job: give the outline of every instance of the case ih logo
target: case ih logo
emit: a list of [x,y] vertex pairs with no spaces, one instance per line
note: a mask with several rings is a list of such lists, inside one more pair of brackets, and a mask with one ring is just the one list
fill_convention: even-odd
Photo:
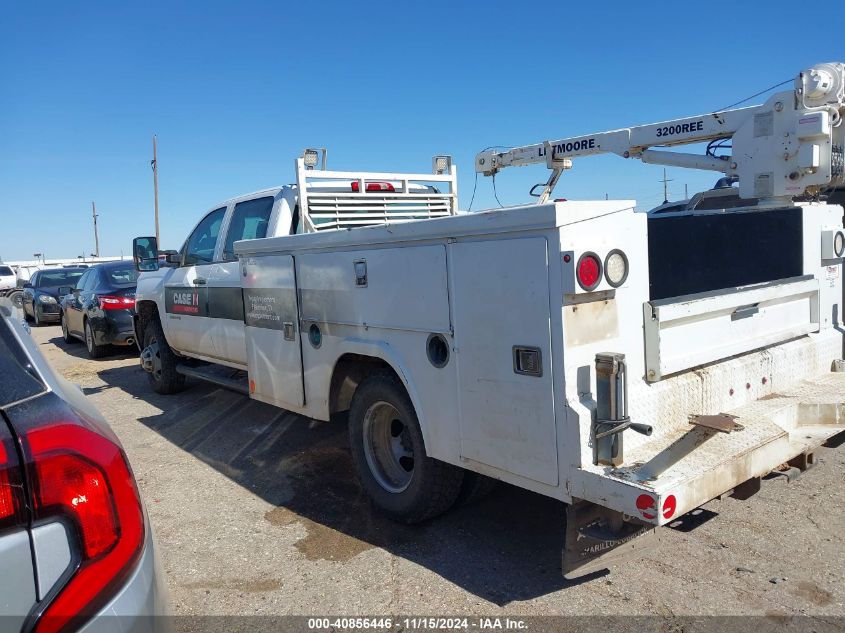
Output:
[[199,299],[198,292],[184,291],[186,292],[174,292],[172,296],[173,308],[173,312],[187,314],[199,314]]

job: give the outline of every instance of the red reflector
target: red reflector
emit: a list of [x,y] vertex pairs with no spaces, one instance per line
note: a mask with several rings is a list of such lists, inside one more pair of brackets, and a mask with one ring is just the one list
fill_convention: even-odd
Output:
[[144,522],[140,500],[131,471],[120,447],[83,420],[76,422],[49,423],[26,432],[24,440],[29,452],[27,462],[33,464],[32,488],[35,521],[63,516],[75,526],[81,559],[75,572],[38,619],[35,630],[39,633],[64,631],[71,627],[76,628],[105,604],[130,573],[142,552],[144,539]]
[[647,494],[640,494],[636,500],[636,506],[643,518],[648,519],[652,519],[656,518],[656,503],[654,498]]
[[135,304],[135,299],[131,297],[108,295],[98,295],[100,306],[105,310],[128,309],[134,308]]
[[601,260],[593,253],[584,253],[579,259],[576,266],[576,275],[579,285],[585,290],[589,291],[594,289],[598,286],[601,279],[602,271]]
[[664,501],[663,506],[662,513],[664,518],[667,519],[671,518],[674,514],[677,508],[677,501],[675,495],[668,495]]
[[[384,191],[389,192],[395,192],[395,188],[394,185],[388,182],[381,182],[374,181],[370,182],[367,182],[365,188],[366,192],[380,192]],[[351,188],[353,192],[360,192],[360,185],[358,181],[353,181],[351,184]]]

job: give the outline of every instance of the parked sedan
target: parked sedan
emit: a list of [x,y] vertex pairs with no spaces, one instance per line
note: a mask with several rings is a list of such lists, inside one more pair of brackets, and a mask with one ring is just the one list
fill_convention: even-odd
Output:
[[64,340],[69,343],[78,339],[85,342],[90,358],[99,358],[106,354],[110,345],[130,345],[134,343],[133,317],[135,302],[135,293],[138,274],[132,261],[98,264],[84,271],[72,292],[61,299],[61,322]]
[[22,300],[22,307],[26,318],[32,318],[36,327],[46,322],[60,322],[61,312],[58,298],[69,292],[86,271],[81,269],[67,268],[54,268],[36,271],[24,285]]
[[8,300],[0,300],[0,441],[0,631],[9,632],[80,631],[90,633],[112,631],[154,632],[166,626],[167,602],[162,574],[156,559],[151,531],[130,465],[117,437],[77,388],[54,373],[16,317]]

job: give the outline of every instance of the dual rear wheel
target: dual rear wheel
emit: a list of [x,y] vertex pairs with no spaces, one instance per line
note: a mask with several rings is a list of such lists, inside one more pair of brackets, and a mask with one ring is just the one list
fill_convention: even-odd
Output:
[[362,485],[375,504],[392,519],[405,523],[418,523],[437,516],[457,504],[475,501],[492,489],[496,482],[491,479],[432,458],[427,455],[418,419],[410,399],[398,378],[392,373],[379,373],[366,378],[359,384],[351,403],[349,415],[349,429],[351,453]]

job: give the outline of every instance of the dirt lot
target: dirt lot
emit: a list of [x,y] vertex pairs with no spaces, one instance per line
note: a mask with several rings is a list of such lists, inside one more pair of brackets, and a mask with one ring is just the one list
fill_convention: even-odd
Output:
[[790,485],[778,478],[749,501],[728,500],[707,506],[704,523],[692,532],[663,531],[663,547],[610,573],[570,584],[558,573],[564,508],[557,502],[503,485],[490,498],[419,527],[394,525],[371,510],[353,475],[343,423],[317,423],[196,381],[178,396],[154,395],[133,353],[119,354],[100,361],[87,360],[83,345],[65,345],[58,327],[32,328],[48,360],[66,377],[77,384],[110,421],[128,452],[150,515],[177,614],[555,615],[562,614],[662,615],[747,614],[767,616],[772,623],[786,616],[810,613],[823,628],[845,614],[845,487],[842,479],[845,447],[820,450],[818,466]]

